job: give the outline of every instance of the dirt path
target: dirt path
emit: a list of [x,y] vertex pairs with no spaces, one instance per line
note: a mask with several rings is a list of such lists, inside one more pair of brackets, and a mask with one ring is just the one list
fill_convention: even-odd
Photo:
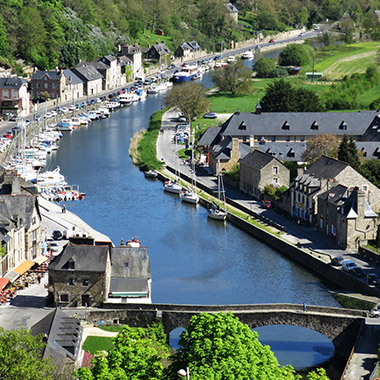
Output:
[[370,51],[372,52],[368,52],[354,55],[340,59],[336,61],[325,70],[324,73],[325,76],[328,76],[333,73],[338,66],[342,63],[345,62],[349,62],[368,57],[376,55],[377,52],[375,51]]

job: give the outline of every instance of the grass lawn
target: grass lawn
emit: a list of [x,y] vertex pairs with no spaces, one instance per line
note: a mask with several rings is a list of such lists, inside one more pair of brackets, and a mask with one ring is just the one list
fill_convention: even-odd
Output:
[[122,330],[123,326],[99,326],[99,328],[105,331],[114,332],[118,332],[118,333]]
[[88,352],[94,355],[97,352],[95,351],[99,351],[103,350],[108,351],[112,348],[113,348],[112,337],[106,337],[88,336],[85,341],[83,345],[83,347],[84,351]]
[[369,104],[380,97],[380,85],[378,85],[364,92],[360,95],[357,98],[358,101],[364,103]]

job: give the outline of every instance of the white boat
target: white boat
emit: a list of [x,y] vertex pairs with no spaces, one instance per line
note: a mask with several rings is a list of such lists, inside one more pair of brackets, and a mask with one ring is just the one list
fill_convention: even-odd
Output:
[[155,170],[147,170],[149,171],[145,171],[144,174],[146,178],[157,178],[158,174]]
[[138,96],[138,100],[141,100],[146,98],[147,94],[147,93],[144,89],[140,88],[139,88],[135,90],[135,94]]
[[107,102],[105,105],[105,107],[111,111],[115,110],[121,106],[119,102]]
[[71,124],[73,128],[73,129],[78,128],[81,126],[81,120],[78,118],[76,117],[71,119]]
[[197,204],[199,201],[199,197],[196,193],[192,188],[189,188],[182,192],[181,191],[180,196],[181,200],[188,203]]
[[63,121],[58,122],[56,126],[60,131],[72,131],[73,128],[70,122],[69,121],[65,121],[61,120]]
[[119,96],[120,103],[124,105],[125,104],[129,104],[133,102],[139,101],[140,100],[139,96],[135,93],[124,93]]
[[58,166],[56,169],[52,171],[48,171],[40,173],[39,174],[37,178],[37,185],[42,186],[40,187],[49,186],[66,186],[67,184],[65,180],[65,177],[61,174],[60,173],[60,169]]
[[254,55],[252,51],[251,50],[247,50],[249,51],[245,51],[241,56],[241,59],[254,59]]
[[182,190],[182,186],[175,180],[167,180],[169,181],[165,181],[163,185],[164,186],[164,190],[171,193],[180,194]]
[[147,92],[149,94],[157,94],[159,91],[159,89],[157,85],[153,84],[152,85],[148,87]]
[[[218,181],[218,200],[217,204],[213,203],[211,205],[208,209],[208,217],[215,220],[225,220],[227,216],[228,212],[226,210],[225,194],[222,176],[222,174],[220,170],[220,161],[218,161],[218,177],[217,175]],[[222,209],[221,205],[221,197],[224,199],[222,199],[223,207]]]
[[227,63],[235,63],[236,61],[235,56],[228,56],[227,61]]
[[182,68],[180,72],[176,73],[175,73],[173,77],[174,81],[179,82],[189,81],[193,79],[198,74],[199,70],[197,65],[191,65],[185,64]]

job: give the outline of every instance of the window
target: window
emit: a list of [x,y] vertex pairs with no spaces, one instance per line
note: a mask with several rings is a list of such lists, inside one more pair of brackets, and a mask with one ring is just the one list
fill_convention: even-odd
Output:
[[3,98],[9,98],[9,90],[3,90]]
[[278,178],[273,178],[273,183],[275,186],[278,185]]
[[48,87],[48,83],[44,83],[44,88],[47,89]]
[[40,88],[40,83],[36,83],[36,88]]
[[89,284],[89,280],[87,279],[82,279],[82,286],[88,286]]
[[286,136],[286,141],[289,142],[290,140],[290,136]]
[[272,142],[275,142],[276,140],[276,136],[272,136],[271,139]]
[[17,90],[12,90],[12,98],[17,98],[18,97],[18,93]]
[[275,166],[273,168],[273,174],[277,175],[278,173],[278,168],[279,167]]
[[300,140],[301,142],[305,141],[305,136],[300,136]]
[[125,268],[128,268],[129,267],[129,263],[127,262],[125,262]]
[[68,280],[68,284],[72,286],[76,285],[75,284],[75,280],[73,278],[69,278]]
[[61,294],[60,297],[60,301],[63,302],[68,302],[69,300],[68,294]]
[[52,88],[55,89],[55,83],[52,83]]

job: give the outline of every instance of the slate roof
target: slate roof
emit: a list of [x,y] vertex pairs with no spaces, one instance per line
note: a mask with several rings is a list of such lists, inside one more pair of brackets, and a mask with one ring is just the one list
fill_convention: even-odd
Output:
[[270,135],[277,136],[301,136],[299,135],[311,136],[318,135],[322,133],[334,134],[339,136],[348,135],[362,136],[366,133],[374,119],[378,120],[376,111],[363,111],[361,112],[312,112],[298,113],[274,112],[257,114],[255,113],[245,113],[237,112],[230,117],[222,126],[221,135],[225,136],[229,135],[238,137],[249,136],[266,136]]
[[278,162],[279,164],[283,164],[281,162],[271,155],[263,152],[259,150],[255,149],[249,153],[243,158],[239,161],[242,163],[246,165],[259,171],[274,160]]
[[66,82],[68,85],[71,84],[79,84],[84,82],[71,70],[69,69],[64,69],[63,71],[66,78]]
[[122,44],[121,47],[124,52],[125,52],[126,49],[126,54],[132,55],[133,54],[140,53],[141,51],[141,49],[139,47],[132,44]]
[[49,265],[49,270],[55,270],[70,271],[68,263],[74,260],[74,267],[75,271],[98,272],[105,272],[108,254],[109,250],[108,246],[100,246],[78,245],[67,244],[62,251]]
[[124,55],[125,56],[119,56],[118,58],[121,66],[126,66],[131,65],[133,61],[131,59]]
[[219,134],[221,130],[221,127],[209,127],[204,133],[198,142],[197,146],[211,146],[218,142],[219,142],[220,138]]
[[[229,160],[231,156],[232,144],[232,137],[228,136],[223,139],[219,144],[213,146],[212,153],[211,153],[215,159],[219,160]],[[250,151],[250,147],[247,144],[243,143],[239,143],[240,157],[240,159],[244,158]]]
[[50,80],[54,80],[58,81],[61,79],[62,73],[60,70],[48,71],[43,70],[39,70],[35,72],[34,72],[31,78],[31,80],[39,80],[43,79],[44,76],[47,76]]
[[189,42],[188,43],[188,44],[191,48],[193,50],[199,50],[200,48],[199,44],[195,41],[191,41]]
[[342,205],[347,198],[348,194],[348,190],[347,186],[342,185],[338,184],[327,191],[322,193],[317,197],[323,200],[324,200],[328,199],[329,203],[332,203],[338,206]]
[[106,55],[100,59],[104,59],[103,58],[110,62],[116,61],[117,60],[116,56],[113,55],[113,54],[110,54]]
[[255,148],[261,151],[271,155],[275,157],[280,160],[289,161],[302,161],[302,154],[306,148],[306,142],[266,142],[263,144],[255,145]]
[[27,84],[27,81],[21,78],[15,77],[11,77],[13,78],[0,78],[0,89],[15,89],[17,90],[21,88],[23,86],[21,85]]
[[312,175],[313,177],[321,179],[321,178],[326,179],[333,179],[349,166],[349,165],[341,161],[337,160],[331,158],[326,156],[322,156],[316,161],[306,170],[304,174],[308,175]]
[[20,218],[23,225],[29,228],[32,223],[32,217],[34,209],[37,204],[37,200],[35,196],[31,195],[16,195],[0,194],[0,214],[9,219],[14,221]]
[[97,80],[103,78],[102,76],[95,67],[89,64],[85,64],[87,65],[80,66],[74,69],[73,70],[75,74],[85,82]]
[[150,278],[151,276],[150,261],[149,263],[148,249],[145,247],[116,247],[111,249],[111,263],[112,267],[111,274],[111,278]]
[[150,48],[156,50],[157,54],[161,56],[165,55],[170,54],[170,50],[168,48],[165,44],[166,43],[156,43]]

